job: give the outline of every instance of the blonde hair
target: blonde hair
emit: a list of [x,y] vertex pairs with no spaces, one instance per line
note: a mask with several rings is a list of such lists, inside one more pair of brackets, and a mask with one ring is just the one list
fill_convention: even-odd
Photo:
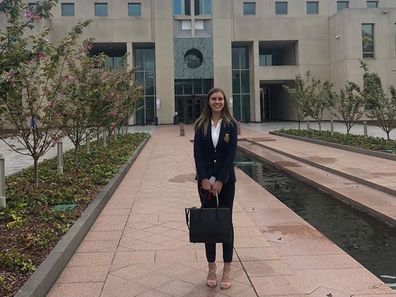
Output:
[[224,106],[221,112],[222,124],[223,126],[227,124],[234,125],[236,122],[235,118],[234,118],[229,109],[228,102],[227,98],[224,91],[222,89],[218,88],[213,88],[208,92],[207,97],[207,101],[199,118],[196,120],[194,125],[195,131],[202,130],[202,131],[206,137],[207,130],[211,121],[212,111],[209,104],[210,97],[215,93],[219,92],[223,95],[224,101]]

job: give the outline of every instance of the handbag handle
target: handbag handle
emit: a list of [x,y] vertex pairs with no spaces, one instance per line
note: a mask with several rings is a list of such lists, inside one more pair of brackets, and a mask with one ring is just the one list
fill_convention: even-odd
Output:
[[[186,223],[188,227],[189,231],[190,229],[189,219],[190,215],[190,208],[185,208],[185,213]],[[218,195],[216,192],[216,201],[217,205],[216,209],[220,208],[219,207],[219,204]],[[216,214],[217,216],[217,211]]]
[[190,210],[189,208],[185,208],[186,223],[188,227],[189,231],[190,230],[190,226],[189,221]]

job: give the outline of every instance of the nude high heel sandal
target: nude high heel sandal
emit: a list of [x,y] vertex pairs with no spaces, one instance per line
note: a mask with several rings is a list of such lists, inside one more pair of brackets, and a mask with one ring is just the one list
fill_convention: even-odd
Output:
[[214,262],[212,263],[208,263],[209,273],[208,271],[207,282],[207,286],[213,288],[217,286],[216,268],[216,263]]
[[221,286],[220,284],[221,289],[225,290],[230,288],[232,284],[231,281],[230,275],[231,269],[231,263],[224,263],[223,274],[221,281]]

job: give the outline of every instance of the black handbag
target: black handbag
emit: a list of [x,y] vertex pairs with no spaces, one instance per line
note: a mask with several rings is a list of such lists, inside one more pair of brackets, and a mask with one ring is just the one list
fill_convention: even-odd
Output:
[[216,194],[217,208],[200,208],[194,207],[185,209],[186,222],[189,230],[189,241],[195,243],[199,242],[214,243],[230,243],[232,240],[232,220],[230,208],[219,207],[218,197]]

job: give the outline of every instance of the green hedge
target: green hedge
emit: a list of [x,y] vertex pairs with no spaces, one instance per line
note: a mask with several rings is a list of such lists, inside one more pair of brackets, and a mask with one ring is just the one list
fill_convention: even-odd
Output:
[[377,137],[365,137],[362,135],[345,134],[337,132],[332,133],[329,131],[308,130],[286,129],[280,129],[279,132],[291,135],[310,138],[335,143],[356,147],[369,150],[378,151],[396,154],[396,140],[387,140],[383,138]]

